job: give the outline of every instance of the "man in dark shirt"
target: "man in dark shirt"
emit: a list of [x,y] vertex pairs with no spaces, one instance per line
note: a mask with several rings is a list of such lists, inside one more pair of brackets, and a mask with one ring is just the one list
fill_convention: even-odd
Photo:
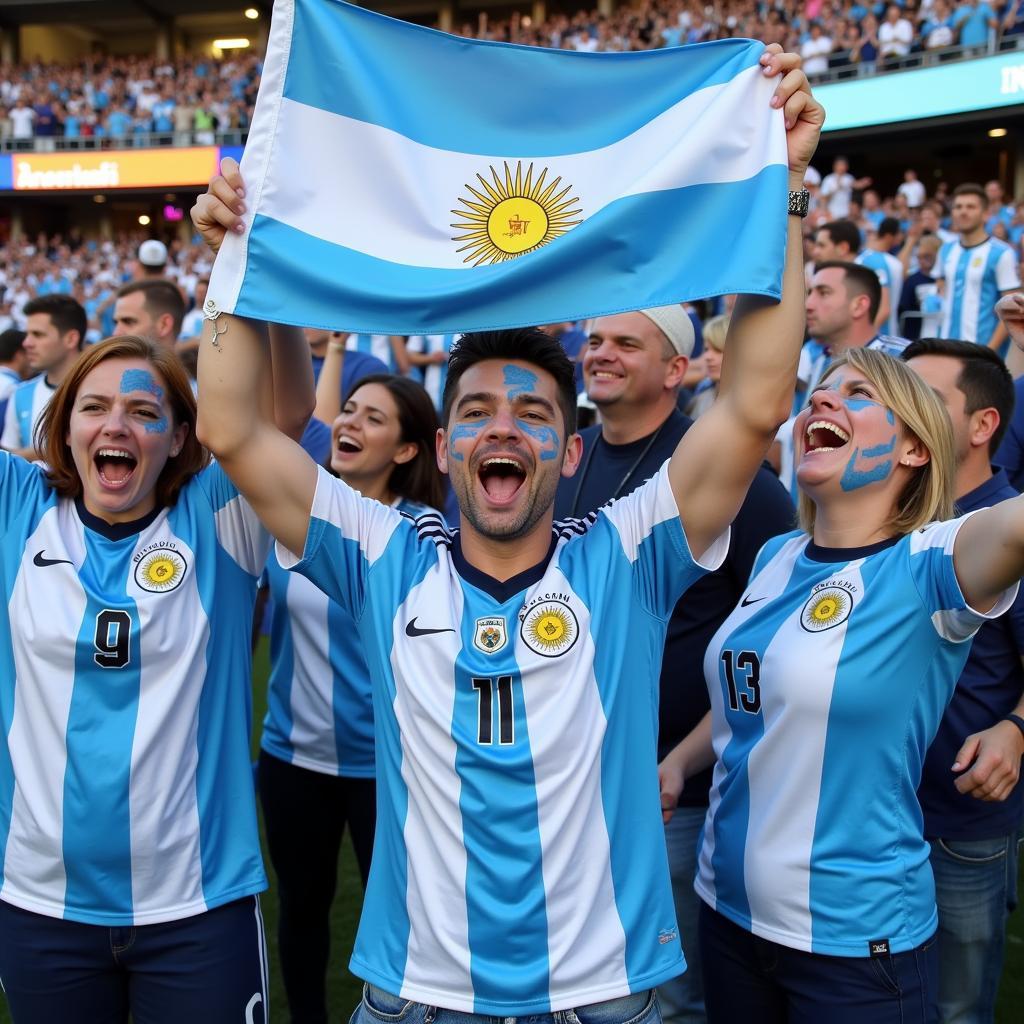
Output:
[[[658,470],[692,422],[676,410],[676,399],[694,343],[694,326],[681,305],[603,317],[594,323],[582,361],[587,394],[600,411],[601,425],[581,431],[585,453],[577,475],[560,481],[555,504],[555,519],[583,516],[611,500],[629,494]],[[757,552],[766,540],[793,527],[793,508],[783,487],[769,470],[761,468],[733,525],[729,553],[722,566],[693,585],[675,609],[669,624],[661,672],[659,726],[659,759],[699,725],[710,706],[703,671],[703,658],[709,640],[742,595]],[[688,966],[687,973],[658,989],[665,1024],[692,1024],[705,1020],[697,932],[697,898],[693,889],[698,841],[708,803],[711,773],[710,768],[689,779],[665,831],[679,928]]]
[[[1024,816],[1024,788],[1016,785],[1024,752],[1024,597],[1020,593],[1008,612],[981,627],[925,762],[918,794],[924,816],[924,835],[931,841],[939,920],[939,1008],[941,1021],[992,1021],[1002,966],[1007,915],[1016,903],[1018,832]],[[925,340],[912,343],[903,354],[909,365],[940,395],[950,412],[957,456],[956,505],[960,515],[1018,495],[1001,469],[993,470],[991,460],[1014,408],[1014,381],[997,353],[983,346],[961,341]]]

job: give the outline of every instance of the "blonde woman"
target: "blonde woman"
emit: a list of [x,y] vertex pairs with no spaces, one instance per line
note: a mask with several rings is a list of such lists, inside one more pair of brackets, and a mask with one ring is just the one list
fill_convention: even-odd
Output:
[[[795,432],[801,530],[770,541],[758,556],[746,594],[709,645],[704,666],[710,692],[715,771],[696,885],[703,900],[701,934],[709,1021],[821,1021],[838,1024],[936,1020],[935,899],[927,845],[915,793],[924,757],[980,624],[1007,609],[1024,568],[1024,498],[951,521],[954,454],[950,422],[937,396],[906,367],[882,353],[856,348],[834,363],[797,419]],[[690,772],[686,751],[677,749],[662,768]],[[694,771],[707,751],[689,755]]]
[[708,320],[702,330],[704,349],[702,359],[704,365],[705,377],[696,388],[693,396],[686,410],[687,415],[695,419],[709,408],[717,396],[726,336],[728,331],[730,316],[726,314],[713,317]]

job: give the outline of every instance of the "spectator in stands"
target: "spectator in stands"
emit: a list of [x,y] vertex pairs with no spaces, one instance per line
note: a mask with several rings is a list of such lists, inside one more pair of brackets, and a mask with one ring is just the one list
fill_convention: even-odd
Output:
[[163,277],[165,273],[168,259],[168,253],[166,245],[157,239],[148,239],[139,246],[138,253],[138,277],[143,278],[159,279]]
[[315,328],[305,328],[304,334],[310,349],[314,376],[314,382],[318,382],[330,347],[331,351],[339,350],[345,353],[341,371],[341,382],[339,394],[339,401],[350,392],[356,381],[367,375],[389,373],[388,366],[380,359],[369,353],[346,349],[346,334]]
[[986,229],[992,233],[999,222],[1008,225],[1013,218],[1015,213],[1014,206],[1006,203],[1004,190],[1002,184],[997,180],[993,179],[986,182],[984,189],[986,201]]
[[988,45],[990,32],[993,32],[999,26],[994,11],[985,0],[961,0],[953,16],[953,28],[958,31],[958,42],[960,46],[982,48]]
[[58,386],[76,362],[85,337],[87,325],[85,310],[70,296],[52,294],[32,299],[23,307],[27,325],[26,337],[23,343],[30,372],[37,375],[15,388],[8,401],[0,446],[27,459],[38,458],[35,442],[36,426]]
[[853,261],[861,248],[861,234],[854,222],[847,220],[837,220],[825,224],[818,228],[815,234],[812,252],[815,263],[821,263],[827,261]]
[[28,371],[27,355],[23,346],[26,333],[15,328],[8,328],[0,332],[0,425],[4,422],[9,396],[22,381]]
[[995,315],[995,305],[1000,296],[1019,288],[1018,262],[1011,246],[988,235],[985,225],[986,193],[978,184],[966,183],[954,189],[952,224],[959,237],[941,248],[935,271],[943,301],[943,319],[939,336],[984,344],[1005,354],[1007,336],[1005,326]]
[[[981,627],[924,762],[918,796],[924,816],[924,835],[930,842],[938,910],[939,1012],[941,1021],[992,1021],[1003,960],[1007,917],[1016,902],[1018,831],[1024,818],[1024,787],[1017,786],[1024,746],[1024,593],[1019,593],[1008,611]],[[1014,408],[1014,382],[1002,361],[993,351],[961,341],[924,340],[908,346],[903,358],[944,401],[952,422],[956,455],[955,495],[957,515],[988,507],[1018,495],[1003,472],[990,464]]]
[[422,375],[423,385],[438,412],[442,410],[444,385],[447,378],[447,368],[450,351],[457,337],[455,334],[437,334],[433,335],[414,335],[407,339],[406,350],[411,365],[419,369]]
[[709,408],[717,395],[720,378],[723,354],[730,316],[725,313],[710,318],[703,326],[703,337],[704,347],[701,360],[704,376],[695,389],[693,397],[686,410],[687,415],[695,419]]
[[864,189],[872,184],[872,179],[868,177],[855,178],[849,171],[849,163],[845,157],[840,156],[834,159],[832,172],[822,180],[821,195],[827,202],[829,214],[834,220],[847,217],[854,189]]
[[906,200],[907,205],[910,210],[916,210],[923,206],[926,198],[925,186],[918,178],[916,170],[912,168],[907,168],[904,173],[904,179],[898,189],[898,194],[902,195]]
[[[598,318],[592,326],[583,362],[586,392],[601,412],[601,425],[581,431],[584,455],[577,475],[560,480],[555,501],[555,519],[585,515],[609,501],[631,493],[658,471],[693,422],[676,410],[676,398],[695,339],[692,322],[680,305]],[[791,527],[792,509],[781,487],[768,470],[759,470],[733,525],[728,554],[722,566],[694,585],[672,612],[661,664],[658,757],[662,758],[701,723],[710,705],[702,669],[704,649],[742,592],[757,552],[767,539]],[[677,919],[687,959],[687,973],[658,988],[665,1024],[705,1020],[697,932],[697,899],[693,889],[698,840],[707,810],[711,773],[706,770],[693,777],[663,805],[671,816],[665,830]]]
[[114,312],[115,329],[118,334],[139,336],[156,344],[172,349],[176,346],[185,313],[184,300],[178,287],[170,281],[159,279],[150,279],[129,282],[118,289]]
[[886,216],[885,212],[882,208],[878,192],[874,189],[869,188],[864,191],[861,206],[861,219],[873,230],[877,230],[879,225]]
[[885,18],[878,30],[878,35],[880,46],[880,52],[883,60],[896,61],[908,55],[914,40],[914,31],[911,22],[903,16],[900,6],[894,3],[887,7]]
[[182,340],[197,338],[201,335],[203,323],[203,306],[207,296],[209,281],[209,274],[202,274],[197,277],[195,284],[193,308],[186,313],[182,323],[181,336]]
[[921,238],[916,248],[917,269],[907,277],[903,284],[899,305],[900,325],[900,334],[910,340],[937,335],[940,322],[941,304],[933,271],[941,244],[939,237],[930,234]]
[[931,50],[948,47],[954,44],[956,35],[953,26],[953,15],[950,0],[935,0],[921,27],[921,33],[924,39],[925,48]]
[[882,290],[880,306],[875,323],[877,328],[891,335],[899,335],[898,308],[904,276],[902,266],[898,258],[892,255],[892,251],[899,243],[901,231],[899,222],[894,218],[886,216],[880,224],[877,231],[869,237],[865,249],[856,258],[856,262],[873,270],[878,277]]
[[816,20],[811,22],[808,38],[801,44],[800,51],[803,62],[803,70],[810,77],[824,75],[828,70],[828,58],[835,47],[832,38],[824,33],[820,22]]
[[877,19],[873,13],[868,12],[861,21],[860,36],[856,45],[851,52],[851,61],[860,65],[861,71],[866,74],[874,73],[880,52],[879,32]]
[[34,109],[28,105],[20,95],[8,115],[12,125],[12,135],[15,140],[26,140],[32,138],[36,115]]

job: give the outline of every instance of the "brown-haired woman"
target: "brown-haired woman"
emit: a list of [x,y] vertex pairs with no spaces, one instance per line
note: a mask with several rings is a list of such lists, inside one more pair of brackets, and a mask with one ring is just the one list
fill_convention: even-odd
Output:
[[0,818],[0,977],[17,1024],[78,1019],[143,1022],[266,1019],[266,958],[257,894],[266,887],[259,846],[249,753],[250,667],[248,641],[256,584],[269,548],[268,536],[227,478],[195,438],[196,405],[188,379],[173,354],[136,337],[119,337],[88,348],[58,389],[38,429],[45,466],[0,452],[0,574],[6,598],[0,620]]

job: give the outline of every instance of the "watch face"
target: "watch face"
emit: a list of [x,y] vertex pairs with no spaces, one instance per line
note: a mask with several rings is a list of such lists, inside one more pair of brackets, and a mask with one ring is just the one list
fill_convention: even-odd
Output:
[[809,192],[806,190],[790,191],[788,199],[788,212],[793,215],[797,215],[801,217],[805,217],[809,210]]

